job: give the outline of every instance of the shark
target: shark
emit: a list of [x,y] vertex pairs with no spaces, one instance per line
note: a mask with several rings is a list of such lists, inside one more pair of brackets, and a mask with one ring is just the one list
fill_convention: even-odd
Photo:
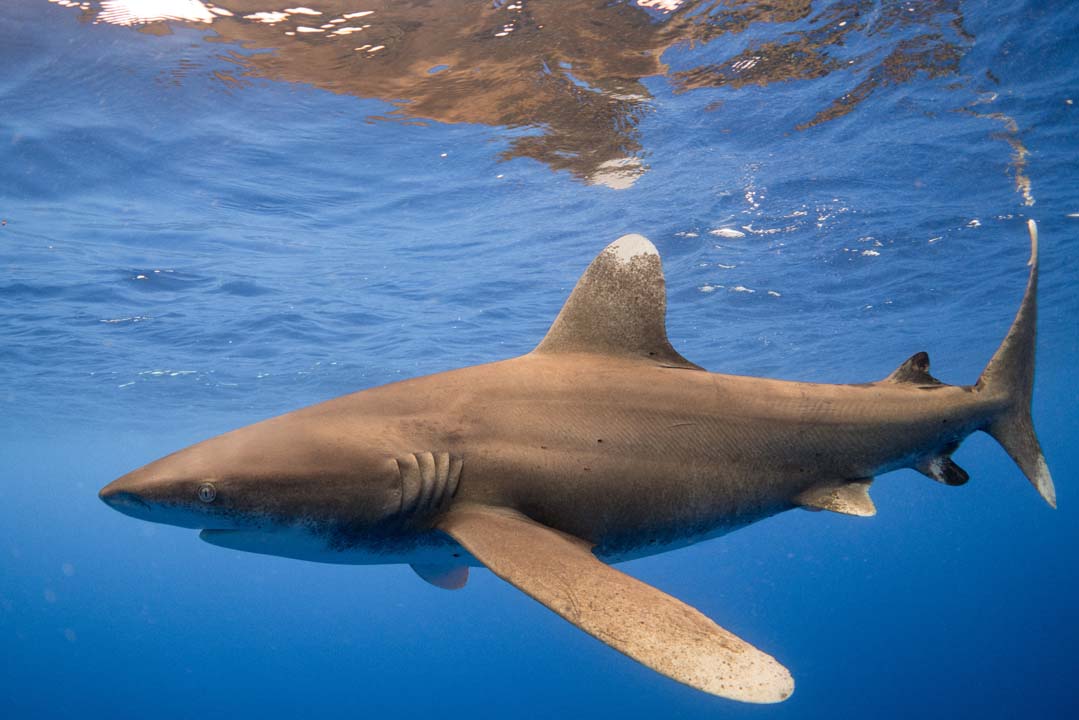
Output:
[[862,517],[876,514],[869,490],[875,476],[908,467],[952,487],[969,480],[952,456],[966,436],[981,430],[997,440],[1049,505],[1056,507],[1055,488],[1031,421],[1037,307],[1038,247],[1036,224],[1030,220],[1031,255],[1026,289],[1011,328],[974,385],[949,385],[931,376],[927,353],[916,353],[879,382],[823,384],[711,373],[679,354],[667,338],[665,282],[659,253],[646,237],[626,234],[606,247],[586,269],[543,340],[526,355],[366,389],[212,437],[126,474],[99,491],[106,504],[135,518],[200,530],[200,538],[216,546],[304,560],[349,564],[408,563],[421,578],[442,589],[464,587],[471,567],[483,566],[592,636],[663,675],[712,695],[750,703],[775,703],[792,696],[793,676],[777,659],[670,595],[611,566],[616,563],[688,546],[798,507]]

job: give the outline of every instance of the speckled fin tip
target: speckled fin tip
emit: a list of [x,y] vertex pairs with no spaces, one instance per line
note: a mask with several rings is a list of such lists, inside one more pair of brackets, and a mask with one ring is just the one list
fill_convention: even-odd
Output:
[[793,693],[793,680],[788,670],[775,659],[722,628],[694,608],[597,560],[586,542],[552,529],[510,510],[473,505],[452,509],[438,525],[495,573],[570,622],[615,649],[663,675],[713,695],[749,703],[772,703],[784,701]]
[[620,237],[599,253],[582,275],[544,339],[534,351],[539,354],[586,353],[633,359],[670,366],[701,369],[677,352],[669,342],[666,329],[666,289],[660,256],[654,245],[644,236],[631,234]]

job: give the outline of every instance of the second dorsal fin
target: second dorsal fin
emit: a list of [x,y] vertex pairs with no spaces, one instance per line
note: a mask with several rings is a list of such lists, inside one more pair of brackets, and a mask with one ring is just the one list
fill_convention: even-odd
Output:
[[665,332],[666,292],[660,257],[654,245],[642,235],[624,235],[606,247],[594,260],[582,276],[547,334],[534,352],[542,354],[577,352],[641,358],[659,363],[695,369],[700,367],[683,358],[671,345]]
[[921,385],[940,385],[944,384],[929,373],[930,361],[928,353],[923,351],[915,354],[902,363],[898,368],[885,379],[886,382],[901,383],[909,383]]

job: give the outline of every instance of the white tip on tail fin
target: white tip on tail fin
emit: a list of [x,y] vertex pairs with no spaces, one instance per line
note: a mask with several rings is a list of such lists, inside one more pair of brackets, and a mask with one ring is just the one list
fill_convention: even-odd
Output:
[[1010,330],[983,372],[977,384],[977,389],[1002,401],[1003,408],[984,429],[1000,443],[1049,505],[1056,508],[1056,497],[1054,485],[1034,430],[1030,410],[1033,391],[1036,334],[1038,267],[1038,235],[1036,222],[1029,220],[1028,225],[1031,241],[1030,273],[1025,294]]
[[1036,222],[1032,219],[1028,219],[1027,225],[1031,240],[1031,255],[1028,261],[1028,266],[1033,266],[1037,263],[1038,253],[1038,231]]

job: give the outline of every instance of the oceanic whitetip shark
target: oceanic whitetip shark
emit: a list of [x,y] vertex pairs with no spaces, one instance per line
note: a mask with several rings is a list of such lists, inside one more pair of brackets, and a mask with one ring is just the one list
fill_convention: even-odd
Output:
[[927,354],[919,352],[879,382],[844,385],[815,384],[710,373],[681,356],[666,338],[665,284],[656,247],[639,235],[625,235],[603,250],[584,273],[547,335],[533,351],[521,357],[407,380],[351,394],[214,437],[138,469],[103,488],[101,498],[115,509],[141,519],[200,529],[200,538],[222,547],[339,564],[409,563],[421,577],[439,587],[460,588],[467,580],[469,566],[483,565],[581,629],[656,671],[707,693],[748,702],[781,702],[793,693],[793,681],[785,666],[682,602],[607,565],[709,539],[795,507],[867,517],[876,511],[867,491],[875,475],[910,467],[948,485],[962,485],[969,477],[950,457],[964,438],[980,429],[997,439],[1046,501],[1055,506],[1054,487],[1031,422],[1038,264],[1036,226],[1030,222],[1032,250],[1028,286],[1011,329],[975,385],[952,386],[931,376]]

